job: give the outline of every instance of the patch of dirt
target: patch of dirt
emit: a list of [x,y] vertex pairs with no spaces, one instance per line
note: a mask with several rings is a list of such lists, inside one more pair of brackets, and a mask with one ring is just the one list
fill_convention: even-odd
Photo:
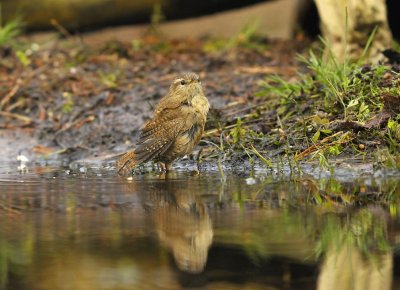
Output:
[[0,152],[0,162],[17,161],[17,156],[20,154],[26,155],[30,159],[32,155],[32,149],[38,142],[37,138],[33,137],[30,133],[23,130],[0,130],[0,148],[2,148]]
[[[143,123],[151,116],[152,108],[166,92],[175,75],[187,71],[197,72],[200,76],[213,109],[213,114],[217,114],[224,107],[237,104],[249,105],[256,100],[255,93],[259,90],[258,83],[267,74],[284,74],[288,77],[294,74],[296,70],[295,54],[308,45],[306,41],[292,42],[257,39],[257,49],[245,47],[252,42],[237,43],[233,46],[209,48],[216,44],[211,40],[196,40],[190,39],[170,40],[150,35],[130,43],[110,42],[94,47],[87,43],[84,45],[74,38],[60,43],[56,42],[50,47],[24,43],[26,48],[22,50],[4,48],[0,50],[2,57],[0,61],[0,128],[5,149],[0,154],[0,159],[12,161],[21,149],[33,156],[57,156],[61,152],[63,157],[72,160],[125,151],[134,144]],[[17,136],[30,136],[23,139]]]

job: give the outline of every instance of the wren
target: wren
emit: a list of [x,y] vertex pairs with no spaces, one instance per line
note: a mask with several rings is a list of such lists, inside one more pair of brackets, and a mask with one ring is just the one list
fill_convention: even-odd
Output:
[[132,173],[133,168],[138,165],[145,162],[152,161],[159,162],[162,171],[169,171],[173,161],[186,155],[192,152],[194,148],[199,142],[204,131],[208,111],[210,106],[208,100],[205,95],[198,75],[194,73],[186,73],[174,79],[167,94],[159,102],[154,111],[152,119],[147,122],[141,130],[136,148],[127,152],[117,161],[116,166],[119,173],[124,175]]

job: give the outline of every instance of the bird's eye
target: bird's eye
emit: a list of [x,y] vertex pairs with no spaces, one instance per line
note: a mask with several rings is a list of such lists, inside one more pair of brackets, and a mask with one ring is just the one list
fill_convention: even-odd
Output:
[[186,83],[186,81],[185,80],[181,80],[180,84],[183,85],[187,84]]

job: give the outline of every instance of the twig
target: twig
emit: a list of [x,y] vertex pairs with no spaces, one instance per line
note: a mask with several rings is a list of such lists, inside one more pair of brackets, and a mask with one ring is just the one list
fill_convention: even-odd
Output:
[[65,28],[55,19],[54,18],[50,20],[51,25],[53,25],[60,33],[62,35],[65,37],[70,37],[71,35],[71,33]]
[[21,86],[21,81],[19,78],[16,82],[16,84],[14,86],[10,91],[4,98],[0,103],[0,109],[1,111],[8,102],[14,97],[20,88]]
[[[347,143],[352,139],[343,140],[343,136],[344,137],[350,134],[348,133],[350,132],[343,133],[343,131],[340,131],[336,133],[323,139],[319,142],[309,147],[300,153],[295,155],[294,160],[297,161],[307,156],[311,153],[319,149],[325,149],[330,146],[338,144],[342,144]],[[338,140],[331,143],[325,144],[340,134],[342,134],[341,136],[340,136],[342,140]]]
[[8,112],[0,111],[0,115],[5,117],[17,119],[24,121],[24,122],[29,123],[33,122],[32,119],[26,116],[21,115],[13,113]]
[[296,68],[293,66],[284,67],[272,66],[262,66],[258,67],[240,67],[238,68],[238,72],[253,74],[265,74],[278,73],[282,74],[283,73],[288,74],[292,74],[296,72]]
[[[262,104],[256,104],[248,107],[242,108],[241,108],[235,111],[230,112],[225,114],[224,116],[234,115],[238,115],[238,114],[246,111],[251,110],[258,107],[262,106]],[[222,110],[224,110],[227,108],[222,108]]]
[[95,120],[95,116],[91,115],[83,119],[79,119],[73,122],[69,123],[66,124],[63,128],[59,130],[55,133],[55,137],[64,132],[75,126],[79,128],[86,123],[89,123]]
[[[224,130],[231,129],[237,126],[236,122],[235,124],[228,125],[223,127],[224,128],[217,128],[211,129],[205,132],[205,135],[210,135],[217,132]],[[269,118],[259,118],[261,119],[248,120],[243,122],[242,125],[243,126],[249,125],[253,124],[253,125],[258,123],[259,122],[270,120]],[[262,124],[268,125],[272,125],[275,123],[271,122],[266,122]]]

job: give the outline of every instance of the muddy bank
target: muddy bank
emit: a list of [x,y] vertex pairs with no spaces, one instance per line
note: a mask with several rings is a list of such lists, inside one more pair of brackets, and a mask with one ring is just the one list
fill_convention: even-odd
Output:
[[[67,164],[80,160],[99,162],[134,147],[140,128],[150,117],[155,104],[165,95],[171,82],[178,73],[192,71],[199,74],[211,105],[203,140],[189,158],[192,165],[198,163],[206,170],[237,170],[243,167],[250,171],[255,167],[274,168],[278,171],[304,171],[315,163],[318,171],[333,174],[338,167],[355,172],[373,174],[378,167],[399,168],[398,143],[400,129],[399,116],[400,109],[398,65],[394,63],[374,66],[350,64],[335,67],[323,61],[322,57],[308,52],[310,47],[321,48],[320,44],[312,44],[300,34],[294,41],[273,41],[257,35],[252,27],[245,27],[241,33],[229,39],[166,39],[157,28],[130,42],[112,41],[99,44],[86,38],[70,38],[43,43],[20,42],[21,47],[13,46],[1,48],[0,75],[2,79],[0,109],[0,127],[6,149],[0,153],[0,160],[14,160],[20,151],[30,160],[45,160]],[[186,168],[185,160],[176,166]],[[304,56],[301,61],[298,57],[299,53]]]
[[249,104],[256,100],[255,94],[259,89],[258,81],[267,73],[293,74],[296,61],[292,58],[304,44],[295,42],[271,41],[264,39],[258,39],[256,49],[243,47],[235,41],[229,45],[216,40],[169,40],[156,36],[148,35],[131,43],[115,42],[108,42],[94,48],[88,40],[81,42],[73,38],[61,45],[57,41],[52,44],[35,44],[25,51],[25,63],[21,58],[21,54],[10,48],[2,48],[3,59],[0,66],[0,75],[4,76],[3,85],[0,90],[3,97],[1,104],[0,126],[4,148],[0,154],[0,160],[14,160],[20,151],[31,160],[45,158],[49,160],[75,160],[122,152],[132,147],[136,140],[140,128],[151,115],[153,107],[161,97],[165,95],[171,82],[176,75],[186,71],[193,71],[199,74],[212,107],[209,127],[215,126],[216,117],[227,107]]

